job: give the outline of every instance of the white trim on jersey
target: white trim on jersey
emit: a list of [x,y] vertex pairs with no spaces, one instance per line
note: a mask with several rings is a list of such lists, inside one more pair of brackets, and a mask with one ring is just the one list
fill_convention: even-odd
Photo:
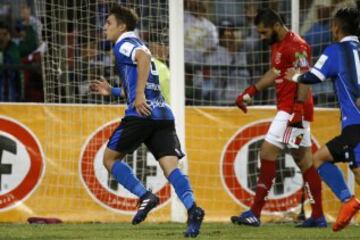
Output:
[[354,49],[353,52],[355,64],[356,73],[357,77],[357,82],[360,86],[360,64],[358,50]]
[[138,38],[138,36],[134,33],[136,32],[130,31],[128,32],[124,32],[124,33],[120,35],[115,44],[116,44],[125,38],[129,37],[134,38]]
[[325,80],[325,76],[320,71],[315,68],[311,68],[310,72],[312,73],[318,78],[322,81],[323,81]]
[[346,36],[340,40],[340,42],[349,41],[354,41],[359,42],[359,40],[357,36],[353,35],[348,35],[350,36]]
[[135,45],[129,42],[125,42],[120,46],[119,51],[119,52],[127,57],[131,57],[129,56],[131,55],[133,50],[135,47]]

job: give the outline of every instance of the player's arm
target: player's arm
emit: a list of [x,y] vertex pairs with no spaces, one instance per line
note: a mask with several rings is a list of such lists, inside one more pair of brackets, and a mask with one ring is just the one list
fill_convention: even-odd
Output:
[[284,77],[292,81],[305,84],[313,84],[320,83],[326,80],[327,78],[336,76],[338,71],[339,51],[338,46],[333,44],[327,47],[324,52],[319,58],[316,63],[311,69],[311,70],[305,73],[301,73],[298,69],[288,69]]
[[93,80],[91,81],[89,86],[91,93],[98,94],[104,96],[108,96],[113,95],[111,96],[116,96],[120,97],[121,95],[121,88],[119,87],[112,87],[102,76],[100,80]]
[[275,84],[275,80],[279,75],[274,68],[272,68],[268,70],[257,83],[254,84],[255,88],[256,86],[257,91],[261,91]]
[[151,58],[150,54],[141,49],[137,49],[135,55],[135,61],[137,62],[137,66],[138,74],[137,78],[136,95],[134,105],[135,108],[138,113],[144,116],[148,116],[151,114],[151,110],[150,106],[146,103],[145,92],[145,88],[147,81],[149,77],[150,71]]
[[257,92],[261,91],[274,84],[275,80],[278,75],[274,69],[269,69],[258,82],[253,85],[252,85],[247,88],[237,97],[236,101],[236,105],[245,113],[247,112],[247,104],[251,103],[252,98]]
[[[288,125],[290,126],[302,128],[303,127],[302,123],[304,114],[304,103],[307,99],[309,97],[310,91],[310,86],[300,83],[298,83],[297,86],[297,91],[292,110],[292,114],[289,120]],[[294,54],[295,56],[296,62],[295,66],[299,67],[299,72],[302,73],[306,73],[308,70],[310,66],[309,67],[309,63],[311,60],[311,51],[309,46],[307,45],[303,45],[296,49],[296,50]]]
[[292,69],[288,69],[286,73],[285,78],[298,83],[303,83],[300,85],[307,84],[305,85],[320,83],[326,79],[321,76],[321,75],[313,73],[314,71],[315,73],[316,69],[312,69],[311,71],[301,74],[297,69],[291,68]]

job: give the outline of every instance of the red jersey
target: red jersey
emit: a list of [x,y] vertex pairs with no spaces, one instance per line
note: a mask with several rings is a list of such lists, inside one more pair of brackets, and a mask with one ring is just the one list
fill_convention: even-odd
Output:
[[[311,50],[309,45],[297,34],[289,31],[281,41],[274,43],[271,47],[271,63],[274,71],[280,75],[275,79],[275,83],[277,102],[277,109],[288,112],[290,114],[292,113],[293,105],[297,96],[297,84],[284,78],[285,73],[288,68],[299,67],[303,70],[308,70],[311,59]],[[304,119],[308,121],[313,121],[313,102],[311,90],[310,90],[308,96],[304,104]]]

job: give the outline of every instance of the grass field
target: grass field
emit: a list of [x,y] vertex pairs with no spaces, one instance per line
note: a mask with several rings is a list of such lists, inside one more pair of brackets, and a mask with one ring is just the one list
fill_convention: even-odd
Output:
[[[151,223],[145,223],[137,226],[133,226],[129,223],[119,223],[115,224],[70,224],[48,225],[9,224],[0,224],[0,240],[10,240],[25,239],[29,240],[74,239],[119,239],[123,240],[128,239],[145,240],[167,240],[184,239],[182,233],[186,224],[166,223],[159,224]],[[276,240],[287,239],[291,240],[300,239],[302,240],[309,239],[360,240],[360,226],[350,226],[341,232],[333,233],[330,227],[323,229],[302,229],[294,228],[294,224],[267,224],[258,228],[239,226],[228,223],[205,223],[202,229],[201,234],[197,239],[233,239],[237,240],[244,239],[267,239]]]

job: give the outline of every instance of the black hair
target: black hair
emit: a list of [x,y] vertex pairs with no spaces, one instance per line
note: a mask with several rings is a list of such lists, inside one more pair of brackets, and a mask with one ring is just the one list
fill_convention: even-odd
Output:
[[135,11],[129,8],[120,5],[116,5],[112,7],[109,13],[109,15],[114,15],[117,21],[121,23],[123,23],[127,26],[127,30],[129,31],[133,31],[136,27],[137,23],[139,19],[138,15],[135,12]]
[[4,29],[8,31],[10,34],[10,29],[9,24],[5,24],[4,22],[0,22],[0,29]]
[[359,11],[355,8],[340,8],[336,13],[334,19],[337,24],[340,28],[343,34],[350,35],[355,35],[359,34],[359,29],[360,15]]
[[258,12],[254,20],[254,24],[257,25],[262,24],[266,27],[273,27],[276,23],[280,23],[281,25],[285,25],[285,23],[282,17],[272,9],[270,8],[266,8],[258,10]]
[[233,31],[237,30],[235,29],[235,25],[232,20],[228,19],[225,19],[221,21],[219,26],[218,27],[219,37],[222,37],[223,36],[225,31],[228,30]]

